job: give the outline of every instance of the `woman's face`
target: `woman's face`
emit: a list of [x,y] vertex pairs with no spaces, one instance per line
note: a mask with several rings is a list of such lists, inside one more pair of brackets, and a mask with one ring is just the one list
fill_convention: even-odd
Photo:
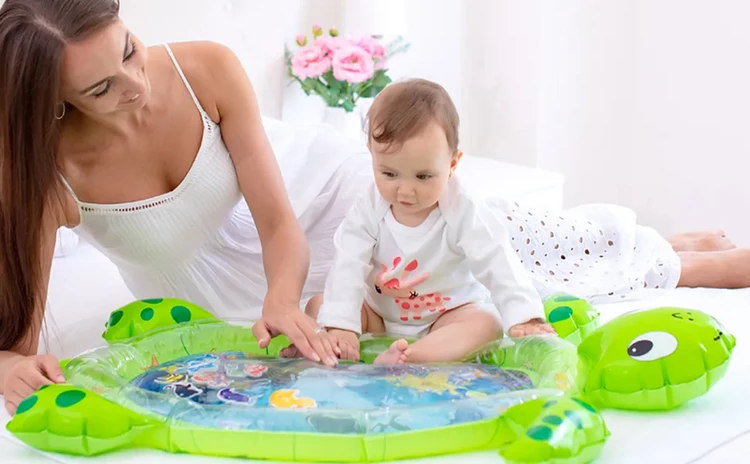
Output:
[[146,73],[147,49],[121,22],[117,22],[84,40],[66,45],[62,62],[61,75],[61,88],[63,99],[84,113],[104,115],[135,110],[144,107],[150,93],[150,84]]

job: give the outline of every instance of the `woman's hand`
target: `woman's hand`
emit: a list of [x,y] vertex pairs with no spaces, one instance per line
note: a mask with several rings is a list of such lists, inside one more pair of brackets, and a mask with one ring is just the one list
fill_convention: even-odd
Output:
[[57,359],[50,355],[37,355],[26,357],[14,365],[5,375],[4,391],[5,409],[13,416],[19,404],[26,398],[43,386],[55,383],[64,383],[65,379],[61,368]]
[[323,361],[327,365],[332,367],[337,365],[338,361],[325,331],[317,324],[315,320],[293,305],[269,305],[267,300],[262,318],[254,324],[252,330],[261,348],[267,347],[273,337],[283,334],[289,338],[294,348],[304,357],[317,362]]

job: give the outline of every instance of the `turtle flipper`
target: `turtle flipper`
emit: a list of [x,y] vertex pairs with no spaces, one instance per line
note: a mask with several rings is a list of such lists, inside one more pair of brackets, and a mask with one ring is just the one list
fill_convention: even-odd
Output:
[[216,319],[214,315],[202,308],[184,300],[173,298],[137,300],[112,312],[105,325],[106,329],[102,337],[109,342],[126,340],[141,334],[157,329],[169,327],[179,324],[197,320]]
[[550,296],[544,303],[544,309],[547,320],[552,326],[561,338],[563,338],[577,345],[598,327],[599,323],[599,313],[588,301],[569,294],[560,293]]
[[156,433],[166,426],[162,423],[146,417],[108,400],[91,391],[65,384],[56,384],[42,388],[20,403],[15,415],[7,425],[7,429],[20,440],[33,447],[44,451],[89,456],[93,456],[123,448],[142,446],[162,448],[156,441],[165,434]]
[[508,409],[503,416],[509,426],[515,433],[516,439],[501,448],[499,453],[507,463],[541,463],[570,464],[589,463],[596,459],[610,434],[603,419],[591,405],[577,398],[564,396],[541,398],[517,405]]

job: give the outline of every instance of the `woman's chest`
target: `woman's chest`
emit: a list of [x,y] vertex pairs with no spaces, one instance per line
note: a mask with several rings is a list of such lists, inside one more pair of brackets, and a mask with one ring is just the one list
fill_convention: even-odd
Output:
[[81,202],[98,204],[122,204],[156,197],[175,190],[184,180],[195,163],[203,144],[207,143],[202,117],[193,106],[192,111],[174,111],[152,118],[142,130],[134,131],[131,136],[106,139],[86,148],[84,153],[63,152],[63,167],[65,178]]

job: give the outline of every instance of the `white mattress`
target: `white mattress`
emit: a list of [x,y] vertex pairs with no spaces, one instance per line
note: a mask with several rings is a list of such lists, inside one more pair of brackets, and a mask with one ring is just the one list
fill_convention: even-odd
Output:
[[[750,290],[736,290],[679,289],[675,291],[655,294],[642,302],[600,306],[604,322],[631,309],[667,305],[676,305],[703,310],[715,316],[737,337],[738,343],[727,375],[706,395],[675,411],[663,413],[641,413],[605,410],[603,415],[612,433],[599,462],[625,464],[747,463],[750,452],[750,402],[747,398],[750,393],[750,346],[745,343],[750,330]],[[4,428],[0,432],[0,454],[3,463],[29,462],[94,463],[128,463],[159,462],[163,464],[194,462],[199,463],[253,462],[170,454],[145,450],[129,450],[92,459],[55,455],[45,455],[29,448],[14,439]],[[499,457],[493,451],[460,456],[453,455],[409,462],[418,463],[499,463]],[[0,423],[5,424],[9,419],[4,410],[0,414]]]

